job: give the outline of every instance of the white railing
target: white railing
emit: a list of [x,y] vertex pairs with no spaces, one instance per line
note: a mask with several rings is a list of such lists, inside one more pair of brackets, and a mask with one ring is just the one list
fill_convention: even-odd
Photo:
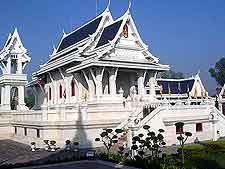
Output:
[[35,121],[41,121],[42,119],[42,111],[30,111],[32,110],[24,112],[19,112],[13,113],[13,119],[15,122],[28,121],[30,122]]

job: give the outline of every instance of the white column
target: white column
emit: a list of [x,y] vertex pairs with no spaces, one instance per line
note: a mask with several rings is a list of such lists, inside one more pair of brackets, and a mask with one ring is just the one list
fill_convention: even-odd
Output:
[[1,105],[4,105],[5,101],[5,90],[4,86],[1,86]]
[[96,72],[96,95],[98,99],[100,96],[102,96],[103,91],[102,84],[102,68],[98,68]]
[[71,93],[71,80],[69,79],[65,79],[66,83],[65,81],[66,85],[65,83],[66,91],[66,103],[70,103]]
[[150,77],[149,80],[149,92],[150,96],[156,96],[155,87],[155,77],[153,76],[154,77]]
[[6,64],[7,69],[7,73],[10,74],[11,74],[11,57],[9,57],[7,61],[7,66]]
[[88,76],[89,85],[88,88],[89,86],[88,90],[89,96],[89,100],[93,100],[93,97],[95,93],[95,87],[94,82],[91,75],[91,71],[90,73],[89,71]]
[[114,96],[115,94],[116,96],[116,86],[117,88],[116,83],[117,69],[116,68],[112,68],[111,70],[110,68],[109,75],[109,87],[110,95]]
[[139,71],[138,74],[138,94],[139,96],[143,96],[145,94],[144,91],[145,91],[144,88],[144,72],[143,71]]
[[24,86],[19,86],[18,89],[18,104],[21,105],[25,105],[24,98]]
[[5,92],[4,99],[4,109],[9,110],[11,109],[10,104],[10,91],[11,87],[8,85],[6,87],[5,85],[4,94]]
[[53,100],[54,98],[54,103],[57,104],[58,104],[58,85],[57,81],[54,81],[54,90],[53,88],[54,92],[54,97]]
[[18,55],[17,66],[16,74],[17,73],[18,74],[22,74],[22,64],[21,55]]

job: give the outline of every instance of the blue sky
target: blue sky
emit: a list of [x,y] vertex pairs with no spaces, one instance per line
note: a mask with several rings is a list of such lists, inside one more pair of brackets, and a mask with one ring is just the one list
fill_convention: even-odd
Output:
[[[187,76],[196,73],[200,70],[200,75],[208,90],[211,94],[215,92],[216,83],[214,79],[210,78],[208,71],[210,67],[214,66],[215,62],[225,55],[225,0],[190,0],[186,1],[176,0],[133,0],[132,7],[132,14],[141,36],[145,43],[149,45],[150,51],[156,56],[160,58],[160,63],[169,64],[174,70],[183,72]],[[25,46],[28,50],[32,58],[31,62],[28,66],[26,71],[29,75],[35,70],[37,70],[39,65],[47,61],[49,55],[52,51],[52,46],[58,44],[62,36],[63,28],[67,33],[94,17],[96,12],[95,0],[67,0],[63,1],[49,0],[31,0],[27,1],[15,0],[1,0],[0,11],[0,46],[2,47],[7,38],[9,32],[12,32],[16,26]],[[128,6],[128,0],[112,0],[110,8],[114,18],[121,16],[126,10]],[[107,0],[99,0],[98,12],[102,12],[107,4]]]

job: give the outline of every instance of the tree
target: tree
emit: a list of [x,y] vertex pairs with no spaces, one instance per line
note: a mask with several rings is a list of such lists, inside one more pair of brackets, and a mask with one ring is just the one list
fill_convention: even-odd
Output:
[[182,72],[176,72],[172,70],[168,70],[170,71],[160,72],[158,75],[159,78],[170,79],[180,79],[184,78],[184,76]]
[[158,129],[158,134],[154,133],[156,132],[150,131],[150,126],[146,125],[143,126],[143,127],[147,132],[147,137],[144,138],[144,134],[141,133],[136,136],[132,138],[132,144],[133,144],[131,148],[134,151],[136,151],[135,159],[139,159],[139,158],[143,159],[146,151],[147,149],[150,153],[150,154],[149,158],[152,159],[156,160],[159,159],[159,155],[161,152],[160,148],[166,144],[164,140],[164,136],[161,134],[165,131],[162,129]]
[[96,138],[95,141],[100,142],[102,142],[105,147],[107,151],[107,154],[109,154],[110,150],[114,144],[118,143],[118,134],[122,133],[125,131],[121,129],[115,129],[115,131],[112,130],[114,129],[103,129],[103,131],[100,135],[101,138]]
[[223,86],[225,83],[225,57],[222,58],[218,61],[216,63],[214,68],[210,68],[209,71],[210,75],[211,73],[211,77],[212,77],[216,80],[219,85]]
[[180,129],[179,130],[178,132],[179,136],[177,138],[178,142],[179,141],[181,148],[182,162],[183,165],[184,163],[184,145],[187,140],[187,138],[192,136],[192,133],[190,132],[183,132],[183,128],[184,124],[183,122],[179,122],[175,123],[176,128]]
[[34,106],[35,102],[35,100],[34,96],[28,96],[26,97],[25,98],[25,102],[26,106],[30,109]]

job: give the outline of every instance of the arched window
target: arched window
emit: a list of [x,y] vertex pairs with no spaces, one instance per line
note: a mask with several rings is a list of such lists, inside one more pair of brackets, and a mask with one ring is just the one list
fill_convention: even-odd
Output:
[[71,96],[75,96],[75,84],[74,80],[72,80],[71,85]]
[[60,97],[61,99],[63,95],[62,90],[62,85],[60,83],[59,89]]
[[123,36],[126,38],[128,38],[128,27],[126,23],[123,28]]
[[49,87],[49,99],[50,101],[52,96],[51,93],[51,87]]

